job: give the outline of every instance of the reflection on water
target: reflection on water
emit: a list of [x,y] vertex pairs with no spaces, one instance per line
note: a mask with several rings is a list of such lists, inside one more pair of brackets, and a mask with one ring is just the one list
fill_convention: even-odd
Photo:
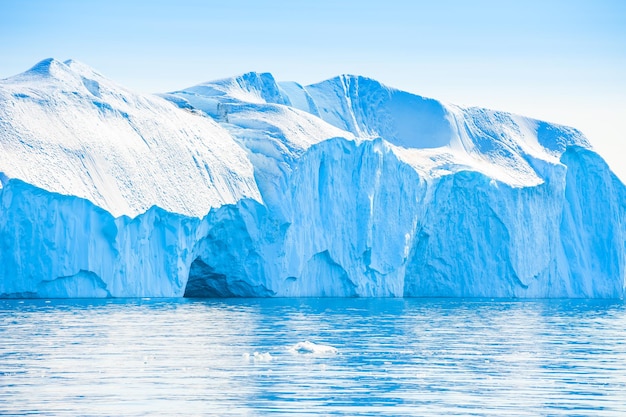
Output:
[[281,415],[420,416],[463,415],[531,415],[626,416],[626,308],[622,302],[592,301],[520,301],[361,299],[182,300],[134,300],[0,301],[0,415],[24,414],[101,416],[208,415],[231,416]]

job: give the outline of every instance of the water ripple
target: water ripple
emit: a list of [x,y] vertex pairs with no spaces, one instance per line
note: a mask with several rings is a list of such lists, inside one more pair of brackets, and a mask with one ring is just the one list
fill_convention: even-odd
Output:
[[[231,416],[291,415],[376,416],[573,416],[626,416],[626,308],[621,302],[581,301],[539,301],[303,299],[264,300],[156,300],[0,301],[0,415],[94,416],[145,416],[208,415]],[[317,349],[324,349],[326,354],[309,354]]]

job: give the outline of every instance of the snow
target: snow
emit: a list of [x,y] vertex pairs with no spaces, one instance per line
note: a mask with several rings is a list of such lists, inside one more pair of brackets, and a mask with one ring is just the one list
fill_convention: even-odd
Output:
[[233,140],[226,130],[210,119],[200,117],[179,109],[159,97],[136,94],[118,86],[84,65],[71,61],[64,63],[51,59],[43,61],[25,73],[0,82],[0,141],[2,148],[0,155],[0,170],[9,178],[17,178],[48,191],[85,198],[116,216],[124,215],[135,216],[155,205],[169,211],[197,217],[204,216],[211,207],[218,207],[248,197],[262,200],[253,176],[253,168],[245,153]]
[[623,298],[626,275],[626,189],[580,132],[572,128],[487,109],[461,107],[393,89],[365,77],[344,75],[311,86],[276,81],[270,73],[249,73],[156,96],[135,94],[76,61],[45,60],[26,72],[0,82],[0,297],[239,297],[243,296],[422,297],[574,297]]

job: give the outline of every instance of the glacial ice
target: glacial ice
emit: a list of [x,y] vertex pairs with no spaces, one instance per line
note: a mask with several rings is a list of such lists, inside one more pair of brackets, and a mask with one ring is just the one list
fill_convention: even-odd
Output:
[[623,298],[626,280],[626,189],[578,130],[501,112],[477,108],[463,108],[390,88],[365,77],[342,76],[310,86],[276,82],[271,74],[250,73],[157,96],[136,94],[112,82],[82,63],[45,60],[26,72],[0,82],[0,297],[264,297],[277,296],[386,297],[572,297]]

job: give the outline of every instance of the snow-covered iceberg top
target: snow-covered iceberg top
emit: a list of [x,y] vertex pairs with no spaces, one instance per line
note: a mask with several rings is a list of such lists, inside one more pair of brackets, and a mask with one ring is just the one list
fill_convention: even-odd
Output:
[[[429,178],[465,170],[479,171],[494,179],[516,186],[535,185],[543,182],[542,172],[537,172],[534,161],[538,159],[553,164],[558,164],[560,157],[569,145],[592,148],[582,133],[574,129],[508,113],[478,108],[464,108],[388,87],[374,80],[360,76],[344,75],[316,84],[304,86],[294,82],[276,82],[270,74],[249,73],[241,76],[205,83],[163,96],[183,108],[198,109],[220,121],[250,127],[264,113],[284,112],[286,108],[303,111],[316,117],[318,125],[322,125],[320,119],[341,130],[330,135],[364,140],[382,138],[394,147],[394,152],[404,161]],[[274,118],[268,125],[279,129],[284,122]],[[283,134],[288,141],[291,135]]]
[[218,207],[247,197],[262,200],[253,176],[253,168],[245,153],[226,130],[213,121],[179,109],[160,97],[134,93],[105,78],[85,65],[70,60],[65,62],[47,58],[25,73],[0,81],[0,141],[2,148],[0,155],[0,169],[7,178],[16,178],[50,191],[85,198],[115,215],[135,216],[155,205],[170,211],[193,216],[203,216],[213,207]]

